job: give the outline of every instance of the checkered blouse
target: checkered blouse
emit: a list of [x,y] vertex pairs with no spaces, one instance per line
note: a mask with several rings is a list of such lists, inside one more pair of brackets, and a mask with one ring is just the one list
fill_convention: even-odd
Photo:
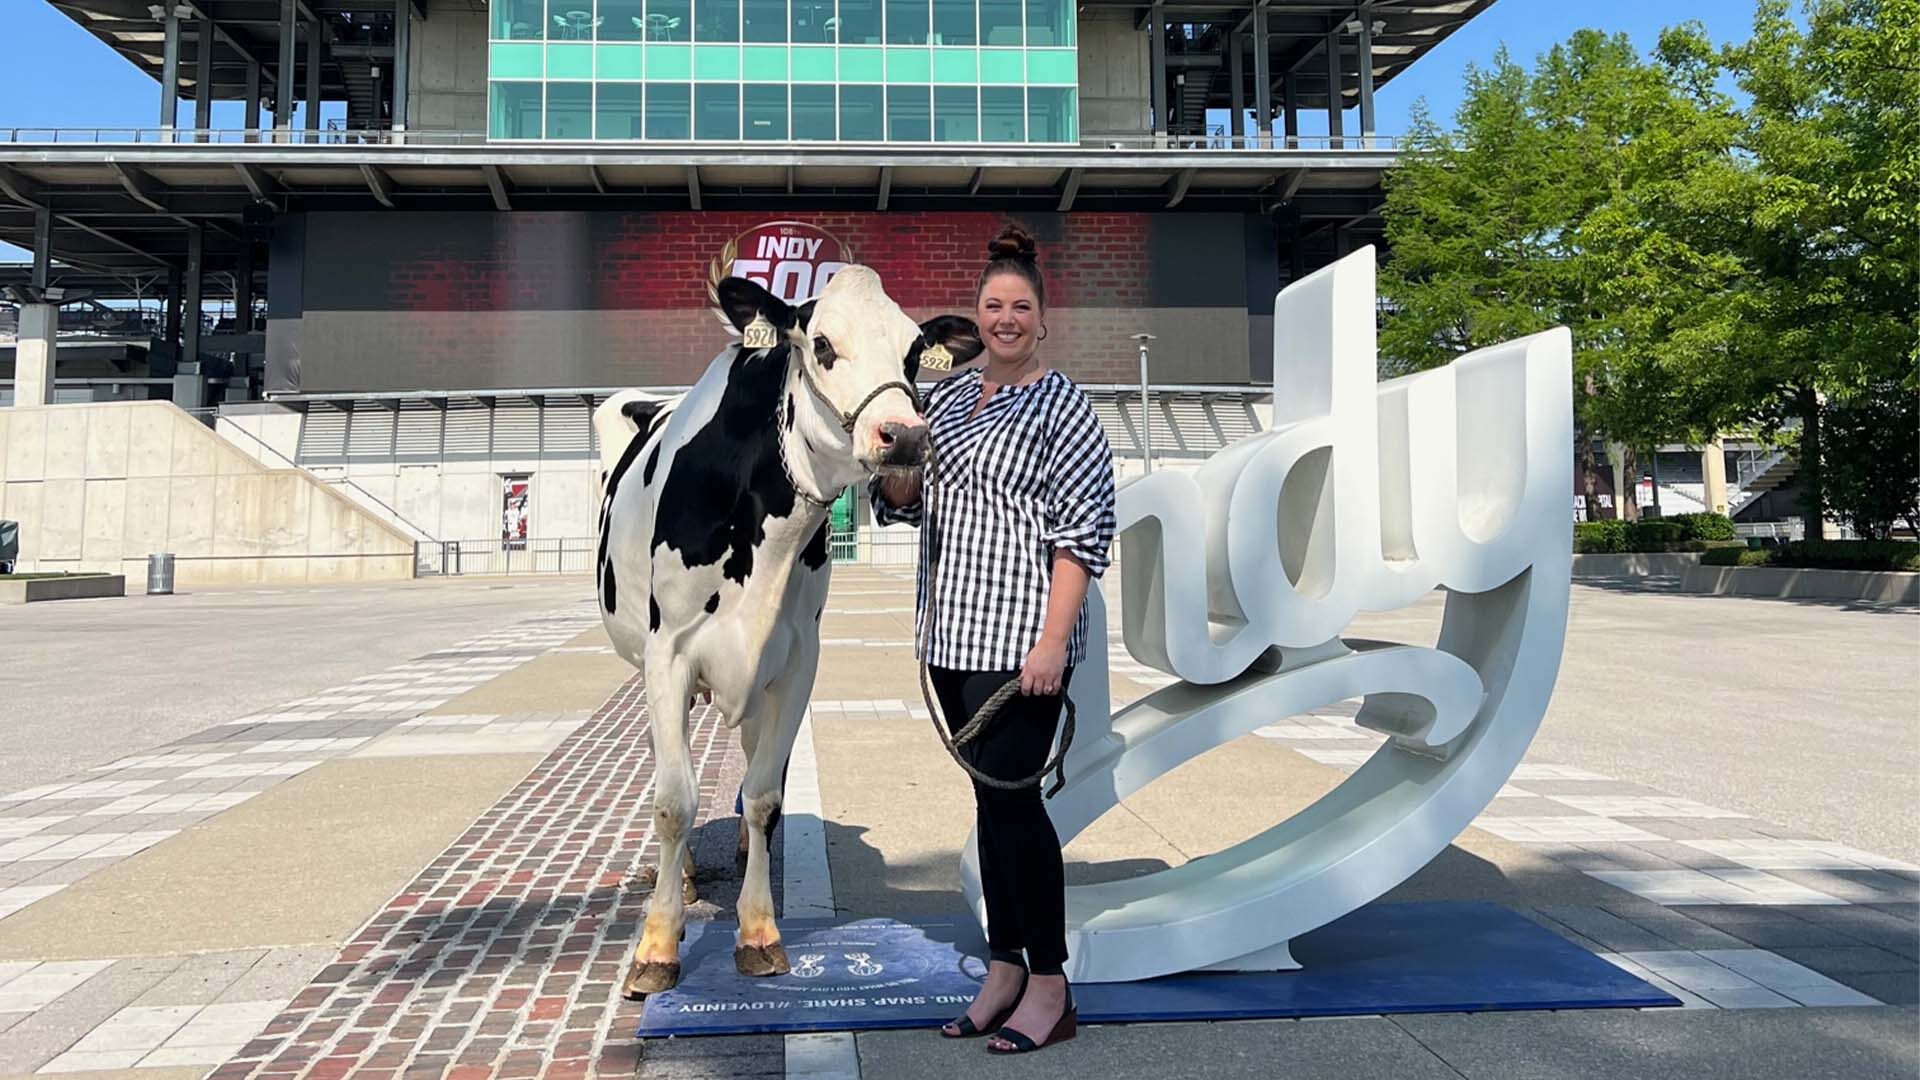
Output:
[[[1068,550],[1097,578],[1106,570],[1115,529],[1115,484],[1111,448],[1085,394],[1065,375],[1052,370],[1031,384],[999,388],[976,416],[969,416],[979,398],[982,377],[977,368],[942,380],[928,395],[926,410],[937,454],[935,524],[922,534],[918,580],[917,654],[931,664],[953,670],[1018,670],[1044,629],[1054,551]],[[877,477],[869,488],[877,524],[922,523],[923,502],[894,509],[879,496]],[[1084,604],[1069,639],[1067,663],[1082,663],[1088,646],[1088,616]],[[937,590],[938,626],[924,626],[929,585]]]

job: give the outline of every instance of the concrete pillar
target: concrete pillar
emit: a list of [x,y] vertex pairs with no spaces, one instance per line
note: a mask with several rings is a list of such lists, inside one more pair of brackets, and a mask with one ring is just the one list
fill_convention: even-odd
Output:
[[[213,68],[214,24],[211,18],[203,17],[198,20],[196,30],[196,50],[194,108],[194,125],[197,131],[208,131],[211,127],[211,119]],[[207,136],[196,135],[195,141],[210,141]]]
[[1150,105],[1152,116],[1152,129],[1156,145],[1164,145],[1168,129],[1166,42],[1166,21],[1164,5],[1156,1],[1149,8],[1150,89]]
[[[297,39],[296,0],[281,0],[274,119],[275,129],[291,131],[293,113]],[[291,141],[284,138],[279,141]]]
[[[20,304],[15,362],[14,404],[29,406],[51,404],[53,397],[57,347],[58,307],[52,303],[30,302]],[[50,281],[52,214],[48,207],[35,209],[35,226],[29,290],[34,299],[43,297]]]
[[413,0],[394,0],[395,15],[392,108],[392,129],[397,132],[406,131],[407,101],[410,90],[409,75],[410,26]]
[[1277,215],[1279,227],[1279,243],[1282,250],[1278,254],[1285,258],[1286,283],[1296,282],[1305,276],[1305,262],[1301,242],[1301,219],[1298,207],[1291,202],[1282,206]]
[[177,357],[181,330],[182,279],[178,267],[168,266],[166,282],[164,331],[166,342],[170,351]]
[[1298,147],[1298,120],[1297,103],[1298,99],[1296,75],[1290,71],[1283,78],[1283,128],[1286,147],[1293,148]]
[[1245,104],[1244,39],[1238,34],[1230,33],[1227,38],[1228,61],[1230,82],[1230,133],[1236,146],[1244,146],[1245,126]]
[[1259,139],[1257,145],[1263,148],[1270,146],[1272,112],[1271,89],[1271,52],[1270,25],[1266,7],[1257,4],[1252,14],[1253,28],[1256,133]]
[[1703,452],[1703,470],[1705,502],[1708,510],[1713,513],[1726,514],[1730,505],[1728,496],[1725,465],[1725,450],[1723,441],[1717,438],[1706,446]]
[[160,124],[163,131],[169,132],[176,126],[178,106],[180,31],[180,18],[175,8],[170,5],[163,5],[162,21],[163,25],[163,58],[161,80]]
[[[306,112],[305,128],[314,133],[320,131],[322,50],[322,29],[319,21],[310,24],[307,46]],[[317,137],[308,141],[318,142]]]
[[20,304],[13,390],[15,406],[37,406],[52,404],[56,364],[58,307],[50,303]]
[[1339,31],[1335,30],[1326,36],[1328,95],[1328,144],[1330,148],[1340,148],[1345,144],[1342,135],[1343,118],[1342,111],[1343,106]]
[[1372,4],[1362,4],[1359,14],[1360,28],[1358,36],[1359,96],[1358,107],[1362,147],[1372,147],[1375,129],[1374,83],[1372,49]]
[[260,130],[261,112],[261,69],[257,62],[249,61],[247,65],[246,84],[245,128],[248,133],[244,137],[245,141],[252,142],[258,139],[256,133]]
[[205,405],[205,376],[199,363],[204,280],[204,226],[194,225],[188,229],[187,269],[184,276],[185,293],[179,363],[174,378],[173,401],[183,409],[198,409]]

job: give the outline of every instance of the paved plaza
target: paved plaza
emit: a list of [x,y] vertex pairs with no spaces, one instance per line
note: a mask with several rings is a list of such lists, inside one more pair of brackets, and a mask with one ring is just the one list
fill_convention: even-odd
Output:
[[[1460,1077],[1913,1077],[1920,1069],[1920,716],[1920,612],[1576,586],[1559,690],[1531,754],[1493,805],[1435,861],[1385,899],[1498,902],[1675,994],[1682,1008],[1087,1026],[1077,1041],[1032,1059],[984,1062],[982,1045],[919,1032],[636,1040],[640,1007],[617,993],[646,905],[651,757],[641,682],[607,644],[585,578],[524,578],[206,593],[33,605],[0,618],[0,1078],[63,1073],[158,1080],[299,1076],[971,1077],[981,1075]],[[836,571],[814,704],[795,754],[772,874],[785,914],[918,920],[962,918],[956,866],[971,814],[965,781],[927,729],[911,657],[912,587],[905,569],[848,567]],[[1284,719],[1192,761],[1131,798],[1067,848],[1069,882],[1112,880],[1175,866],[1245,839],[1334,786],[1378,746],[1346,707]],[[731,920],[736,888],[732,799],[744,763],[718,719],[703,708],[692,725],[702,798],[693,918]],[[1440,607],[1436,601],[1357,623],[1354,635],[1431,641]],[[1125,655],[1115,621],[1109,657],[1116,706],[1169,681]]]

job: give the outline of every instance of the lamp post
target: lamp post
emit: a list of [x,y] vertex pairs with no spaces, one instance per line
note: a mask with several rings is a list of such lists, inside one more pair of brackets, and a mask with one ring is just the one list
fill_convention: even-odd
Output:
[[1150,342],[1156,340],[1155,335],[1143,332],[1130,336],[1138,343],[1140,371],[1140,435],[1145,473],[1151,473],[1153,465],[1152,458],[1149,411],[1149,354]]

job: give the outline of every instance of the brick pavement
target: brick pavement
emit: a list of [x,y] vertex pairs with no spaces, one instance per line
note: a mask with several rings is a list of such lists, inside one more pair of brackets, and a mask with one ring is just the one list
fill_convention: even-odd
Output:
[[[640,1053],[633,1032],[643,1006],[621,1000],[618,989],[644,916],[645,893],[621,886],[631,866],[653,854],[650,807],[651,753],[641,680],[635,676],[386,906],[238,1056],[213,1073],[220,1080],[244,1077],[563,1077],[634,1072]],[[690,728],[704,814],[732,810],[723,784],[730,735],[710,709],[699,709]]]

